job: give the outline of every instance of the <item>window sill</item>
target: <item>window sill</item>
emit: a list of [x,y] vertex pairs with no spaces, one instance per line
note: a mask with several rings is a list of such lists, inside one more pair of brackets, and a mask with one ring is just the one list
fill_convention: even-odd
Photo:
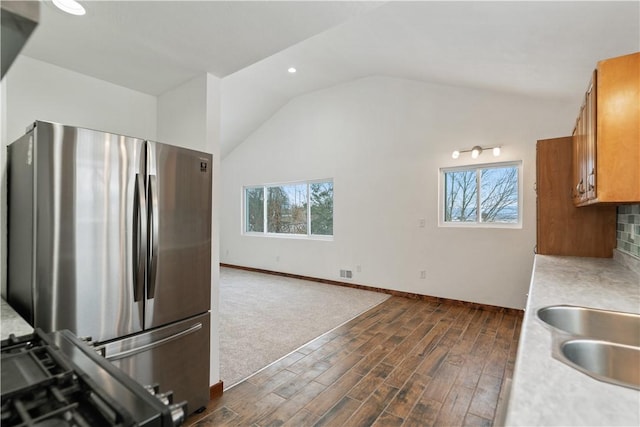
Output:
[[251,237],[268,238],[283,239],[300,240],[323,241],[334,241],[333,236],[311,235],[280,234],[274,233],[256,233],[246,232],[241,234],[242,236]]
[[439,222],[438,227],[447,228],[472,228],[485,229],[489,228],[500,229],[522,229],[522,223],[485,223],[467,222],[469,223],[461,222]]

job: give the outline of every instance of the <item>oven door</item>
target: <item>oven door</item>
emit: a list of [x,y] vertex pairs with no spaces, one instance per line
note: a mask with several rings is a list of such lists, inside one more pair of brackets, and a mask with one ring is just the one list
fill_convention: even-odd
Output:
[[142,385],[159,385],[161,393],[173,391],[173,402],[187,401],[187,413],[191,413],[207,405],[209,398],[209,347],[210,337],[209,312],[198,316],[102,345],[97,347],[107,359]]

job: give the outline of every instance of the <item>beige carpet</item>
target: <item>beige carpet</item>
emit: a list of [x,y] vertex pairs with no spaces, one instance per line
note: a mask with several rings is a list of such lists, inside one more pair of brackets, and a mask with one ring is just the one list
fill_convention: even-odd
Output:
[[230,387],[319,336],[329,331],[389,298],[386,294],[362,290],[228,268],[221,268],[220,277],[220,362],[221,378],[226,388]]

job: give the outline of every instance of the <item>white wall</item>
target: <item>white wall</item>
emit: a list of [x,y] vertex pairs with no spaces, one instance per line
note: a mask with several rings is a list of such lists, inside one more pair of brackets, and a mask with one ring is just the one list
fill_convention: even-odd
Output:
[[[370,77],[293,99],[222,161],[221,262],[341,281],[339,269],[353,269],[353,283],[428,295],[514,308],[524,308],[532,266],[536,224],[534,183],[535,182],[535,140],[569,134],[575,113],[572,103],[544,101],[486,91],[435,85],[383,77]],[[524,183],[523,227],[519,229],[498,229],[438,228],[438,172],[441,167],[496,161],[488,152],[475,161],[463,154],[457,161],[451,158],[451,151],[478,145],[503,145],[501,160],[522,160]],[[334,178],[334,241],[321,241],[245,236],[241,235],[241,193],[243,185],[284,182],[320,178]],[[427,279],[420,279],[420,270],[427,270]],[[426,227],[419,228],[420,218],[426,219]]]
[[163,94],[158,97],[158,141],[211,153],[212,149],[209,145],[206,132],[207,128],[206,116],[207,100],[207,75],[203,74]]
[[7,109],[6,120],[8,144],[24,134],[26,126],[36,120],[42,120],[100,130],[143,138],[156,139],[157,97],[139,92],[28,57],[20,55],[5,77],[7,89]]
[[156,139],[156,97],[138,92],[44,62],[20,55],[12,65],[2,82],[1,144],[2,149],[0,154],[1,200],[2,211],[0,224],[1,232],[0,256],[1,264],[1,294],[6,297],[6,159],[5,146],[24,134],[25,128],[36,120],[42,120],[101,130],[144,138]]
[[216,384],[220,379],[219,362],[219,262],[219,217],[217,209],[220,191],[219,157],[220,113],[220,80],[209,74],[203,74],[180,86],[161,95],[158,99],[158,141],[213,154],[213,181],[212,240],[211,301],[211,338],[210,361],[210,385]]

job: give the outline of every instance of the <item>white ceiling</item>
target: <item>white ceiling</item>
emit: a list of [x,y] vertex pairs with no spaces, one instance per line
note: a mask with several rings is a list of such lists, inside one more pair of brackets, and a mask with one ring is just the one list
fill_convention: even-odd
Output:
[[[597,60],[640,50],[640,1],[565,2],[553,1],[523,2],[394,1],[390,2],[298,1],[86,1],[87,16],[81,17],[65,15],[46,3],[41,9],[41,23],[23,51],[26,55],[149,94],[158,95],[206,72],[222,78],[221,149],[223,157],[248,136],[262,123],[295,96],[369,75],[382,75],[445,84],[491,89],[532,96],[560,99],[578,103]],[[285,71],[293,65],[300,71],[292,76]]]

